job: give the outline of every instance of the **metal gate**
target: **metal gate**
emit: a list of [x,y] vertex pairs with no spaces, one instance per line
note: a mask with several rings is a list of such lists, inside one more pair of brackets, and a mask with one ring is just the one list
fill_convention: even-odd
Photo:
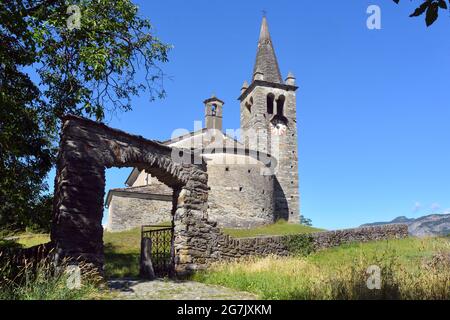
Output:
[[147,238],[151,240],[151,259],[154,272],[157,277],[173,276],[174,272],[174,262],[173,239],[173,226],[149,225],[141,226],[141,240]]

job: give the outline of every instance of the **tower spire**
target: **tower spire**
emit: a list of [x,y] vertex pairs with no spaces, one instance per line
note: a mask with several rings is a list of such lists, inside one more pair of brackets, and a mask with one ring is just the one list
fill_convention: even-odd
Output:
[[277,60],[270,35],[266,16],[263,15],[258,44],[256,59],[253,71],[253,80],[255,80],[255,74],[257,71],[263,74],[264,81],[275,83],[282,83],[282,79]]

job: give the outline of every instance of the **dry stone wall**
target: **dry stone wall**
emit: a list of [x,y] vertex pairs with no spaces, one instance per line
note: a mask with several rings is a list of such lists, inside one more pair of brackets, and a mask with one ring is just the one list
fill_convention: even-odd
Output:
[[[296,236],[271,236],[236,239],[224,234],[213,223],[205,221],[202,223],[193,224],[185,236],[189,237],[189,247],[180,251],[179,259],[188,267],[187,270],[192,271],[205,268],[209,263],[222,260],[230,260],[237,259],[248,256],[265,256],[271,254],[286,256],[290,254],[296,249],[289,246],[289,239]],[[304,236],[311,240],[312,250],[318,250],[353,242],[364,242],[377,240],[396,239],[404,238],[408,236],[407,225],[384,225],[379,226],[312,233]]]

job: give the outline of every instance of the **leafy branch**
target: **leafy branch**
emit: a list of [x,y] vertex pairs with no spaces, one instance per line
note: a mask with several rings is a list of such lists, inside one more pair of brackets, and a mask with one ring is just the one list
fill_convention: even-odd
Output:
[[[414,12],[410,14],[410,17],[417,17],[423,15],[425,12],[425,20],[427,27],[433,24],[437,19],[439,14],[439,10],[448,10],[450,6],[446,3],[449,2],[450,5],[450,0],[427,0],[420,5],[420,6],[416,8]],[[400,0],[392,0],[397,4],[399,4]]]

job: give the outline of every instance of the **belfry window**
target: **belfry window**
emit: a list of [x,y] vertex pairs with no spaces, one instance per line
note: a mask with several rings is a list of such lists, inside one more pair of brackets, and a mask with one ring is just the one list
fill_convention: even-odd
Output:
[[212,116],[216,116],[217,105],[213,104],[211,108],[211,112]]
[[277,115],[281,117],[285,116],[284,115],[284,106],[285,98],[282,94],[277,100]]
[[251,114],[251,110],[253,103],[253,97],[250,97],[249,102],[246,102],[245,105],[247,109],[249,114]]
[[267,113],[269,114],[273,114],[274,108],[274,98],[275,98],[273,94],[271,93],[267,95]]

